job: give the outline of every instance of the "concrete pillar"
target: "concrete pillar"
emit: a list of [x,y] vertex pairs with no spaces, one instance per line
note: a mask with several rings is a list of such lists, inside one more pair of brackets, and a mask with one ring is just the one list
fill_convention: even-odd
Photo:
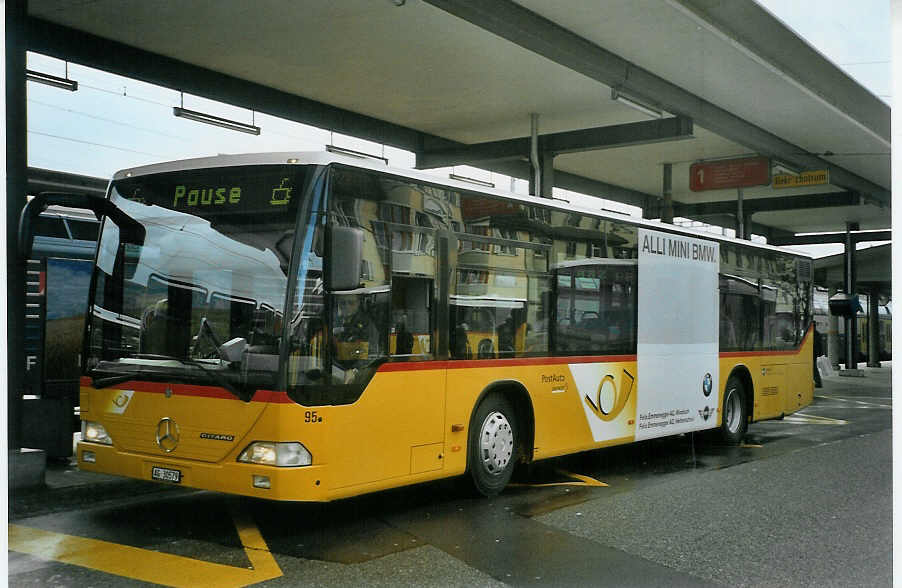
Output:
[[672,163],[663,163],[662,193],[662,200],[661,221],[665,223],[672,224],[674,215],[672,195]]
[[869,293],[868,300],[868,343],[867,366],[877,368],[881,367],[880,358],[879,324],[878,289],[874,286]]
[[22,0],[5,2],[5,102],[6,124],[6,216],[7,330],[7,401],[8,448],[15,451],[21,447],[21,413],[25,366],[25,358],[23,349],[25,304],[25,263],[21,258],[18,246],[17,229],[27,190],[27,152],[26,59],[25,26],[27,2]]
[[[832,369],[839,371],[839,366],[840,347],[839,338],[839,317],[828,313],[827,353]],[[835,286],[831,286],[828,290],[828,295],[833,296],[838,290]]]
[[741,239],[746,239],[745,216],[743,209],[743,188],[737,188],[737,193],[736,232],[736,238]]

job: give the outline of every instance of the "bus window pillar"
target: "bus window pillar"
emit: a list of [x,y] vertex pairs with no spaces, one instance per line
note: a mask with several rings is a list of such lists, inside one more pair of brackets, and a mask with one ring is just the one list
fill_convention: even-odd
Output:
[[867,362],[867,366],[877,368],[881,367],[880,358],[881,353],[879,335],[879,315],[878,306],[879,294],[878,289],[875,285],[870,291],[868,297],[868,318],[867,325],[868,331]]
[[[835,370],[839,370],[840,345],[839,336],[839,317],[828,312],[828,331],[827,344],[828,356],[831,366]],[[838,288],[832,285],[827,292],[830,297],[837,293]]]

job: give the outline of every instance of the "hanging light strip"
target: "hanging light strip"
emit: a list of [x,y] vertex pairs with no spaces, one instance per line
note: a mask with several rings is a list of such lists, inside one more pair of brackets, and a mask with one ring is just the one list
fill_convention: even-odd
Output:
[[63,78],[45,73],[26,69],[26,78],[27,80],[75,92],[78,88],[78,81],[68,79],[68,77]]
[[196,111],[186,109],[182,107],[173,107],[173,114],[178,117],[219,127],[255,135],[261,135],[261,128],[255,125],[227,119]]
[[663,118],[664,114],[661,110],[653,106],[644,103],[632,97],[625,95],[616,88],[612,88],[611,93],[612,100],[619,102],[654,118]]
[[371,154],[364,152],[337,146],[331,144],[324,146],[327,152],[341,154],[363,159],[372,159],[382,161],[385,165],[389,164],[388,158],[381,156]]
[[449,178],[455,180],[459,181],[473,184],[485,187],[496,188],[495,183],[466,176],[459,175],[454,173],[449,173]]

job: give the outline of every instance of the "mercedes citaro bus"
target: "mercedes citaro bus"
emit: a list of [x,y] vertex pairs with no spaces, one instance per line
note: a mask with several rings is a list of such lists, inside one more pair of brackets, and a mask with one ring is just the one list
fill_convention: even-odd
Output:
[[86,316],[80,398],[83,437],[77,448],[78,465],[85,470],[277,500],[322,501],[463,474],[486,496],[501,492],[518,464],[640,440],[710,430],[732,443],[741,441],[749,422],[780,417],[810,404],[813,392],[811,259],[775,248],[575,207],[564,202],[511,194],[336,154],[277,153],[195,159],[124,170],[115,175],[99,209],[103,218]]

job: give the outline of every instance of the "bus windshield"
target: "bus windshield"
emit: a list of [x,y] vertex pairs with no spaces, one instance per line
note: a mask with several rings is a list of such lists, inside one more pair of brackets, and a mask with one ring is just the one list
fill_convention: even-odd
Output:
[[280,346],[290,264],[295,238],[297,218],[310,168],[298,166],[255,166],[218,168],[165,173],[121,179],[112,185],[110,199],[124,214],[114,220],[107,216],[102,228],[92,284],[86,365],[97,386],[134,378],[197,383],[225,387],[246,401],[256,389],[278,386]]

